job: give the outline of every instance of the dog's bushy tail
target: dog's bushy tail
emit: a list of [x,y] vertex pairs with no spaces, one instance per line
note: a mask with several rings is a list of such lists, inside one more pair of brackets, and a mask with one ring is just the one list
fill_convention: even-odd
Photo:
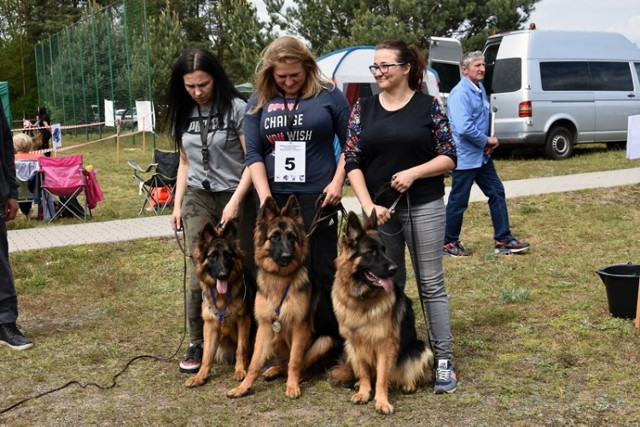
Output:
[[337,365],[330,369],[328,374],[330,380],[334,383],[347,388],[351,388],[355,385],[356,379],[353,369],[351,367],[345,360],[341,359]]

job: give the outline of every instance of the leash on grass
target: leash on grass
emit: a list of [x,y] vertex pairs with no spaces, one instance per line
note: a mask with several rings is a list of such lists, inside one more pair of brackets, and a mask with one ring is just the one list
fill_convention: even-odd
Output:
[[177,354],[184,343],[186,336],[187,325],[186,312],[187,305],[186,298],[187,257],[186,250],[186,237],[183,232],[183,242],[181,243],[176,230],[174,233],[179,247],[183,255],[183,295],[184,313],[182,337],[180,343],[174,352],[169,356],[138,355],[129,360],[121,370],[112,377],[111,384],[107,385],[101,385],[95,382],[91,382],[84,384],[77,380],[72,380],[63,385],[23,399],[8,407],[0,409],[0,415],[8,412],[24,404],[25,403],[62,390],[73,385],[76,385],[83,389],[92,386],[102,390],[106,390],[114,388],[117,384],[117,380],[136,360],[143,359],[149,359],[166,362],[172,360]]
[[[416,282],[418,297],[420,301],[426,328],[426,340],[433,353],[434,347],[431,338],[431,329],[427,314],[427,307],[426,307],[422,297],[421,280],[420,264],[417,260],[417,243],[415,226],[413,221],[410,198],[408,191],[404,193],[400,193],[388,209],[393,214],[397,205],[404,195],[406,199],[408,214],[407,220],[402,225],[399,231],[394,233],[387,233],[381,230],[378,230],[383,234],[390,237],[396,236],[402,232],[410,222],[411,226],[412,244],[413,253],[410,252],[412,264],[413,264],[416,276]],[[387,183],[377,191],[373,199],[374,203],[378,197],[386,191],[391,190],[391,182]]]

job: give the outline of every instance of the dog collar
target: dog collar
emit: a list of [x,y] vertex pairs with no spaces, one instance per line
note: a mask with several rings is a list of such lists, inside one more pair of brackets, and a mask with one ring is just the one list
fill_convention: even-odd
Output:
[[276,307],[275,312],[276,317],[278,317],[280,312],[281,307],[288,293],[290,286],[291,283],[289,283],[286,287],[280,302],[278,306]]
[[[217,317],[220,322],[222,322],[224,317],[224,314],[227,309],[228,308],[231,301],[231,294],[232,294],[231,290],[227,290],[227,299],[226,303],[221,312],[218,313],[209,306],[210,311]],[[214,290],[210,287],[209,288],[210,294],[214,304],[214,306],[217,310],[217,300],[215,296]]]

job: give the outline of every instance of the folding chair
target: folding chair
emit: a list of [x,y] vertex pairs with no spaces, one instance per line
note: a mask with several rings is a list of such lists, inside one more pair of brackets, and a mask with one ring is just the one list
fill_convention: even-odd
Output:
[[37,160],[15,160],[16,178],[19,184],[18,203],[21,211],[22,211],[28,219],[31,213],[32,205],[36,201],[34,196],[37,174],[39,167]]
[[[154,214],[161,214],[167,207],[173,203],[173,199],[180,157],[179,151],[167,151],[158,149],[154,149],[153,154],[153,162],[146,169],[142,169],[136,162],[128,161],[129,166],[134,169],[134,178],[138,185],[140,193],[145,197],[141,208],[138,215],[143,213],[148,202],[151,206]],[[169,196],[164,200],[158,199],[157,192],[164,187],[168,188]]]
[[[81,154],[62,157],[42,157],[38,159],[40,166],[41,186],[42,198],[46,199],[57,195],[61,203],[55,212],[49,212],[50,218],[46,221],[50,222],[68,212],[74,217],[86,221],[88,212],[90,213],[87,203],[86,183],[83,171],[83,158]],[[78,209],[77,203],[79,195],[82,195],[83,205]]]

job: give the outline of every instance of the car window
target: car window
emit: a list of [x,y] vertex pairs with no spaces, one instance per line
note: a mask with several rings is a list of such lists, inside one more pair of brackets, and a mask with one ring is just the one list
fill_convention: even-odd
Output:
[[500,59],[496,61],[493,71],[492,82],[492,93],[501,93],[514,92],[520,90],[522,85],[522,62],[521,58],[510,58],[506,59]]
[[633,85],[630,66],[628,62],[590,62],[589,64],[593,85],[593,89],[597,91],[633,91]]
[[542,89],[546,91],[563,91],[568,90],[581,91],[592,90],[588,63],[585,61],[579,61],[565,62],[556,61],[552,62],[540,62],[540,70]]

